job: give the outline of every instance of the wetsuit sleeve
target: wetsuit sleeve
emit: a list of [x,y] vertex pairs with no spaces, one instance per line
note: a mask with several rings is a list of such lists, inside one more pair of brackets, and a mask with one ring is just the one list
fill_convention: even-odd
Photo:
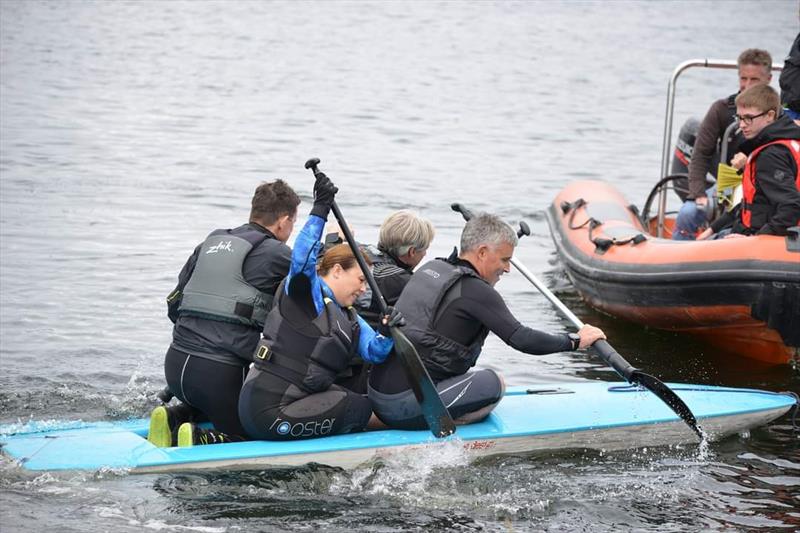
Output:
[[182,292],[189,280],[192,274],[196,264],[202,244],[199,244],[195,249],[191,256],[187,260],[179,274],[178,283],[173,291],[167,297],[168,313],[168,317],[174,324],[178,319],[178,309],[182,300]]
[[800,193],[795,184],[797,170],[793,158],[785,146],[770,146],[758,155],[756,167],[756,180],[758,184],[758,188],[766,198],[769,204],[774,207],[773,214],[762,227],[757,230],[756,234],[781,235],[787,235],[787,228],[796,225],[800,219]]
[[479,281],[470,279],[465,287],[464,297],[470,301],[469,306],[470,314],[511,347],[528,354],[541,355],[571,349],[572,344],[566,334],[552,334],[544,332],[522,325],[513,315],[498,292],[487,284]]
[[379,364],[385,361],[389,354],[394,344],[392,338],[383,336],[378,333],[362,318],[358,315],[358,322],[360,327],[358,351],[360,356],[366,361],[370,363]]
[[729,212],[725,212],[713,222],[711,223],[710,227],[714,233],[718,233],[722,230],[733,225],[734,221],[738,218],[740,210],[740,203],[735,208]]
[[322,247],[320,240],[325,224],[325,220],[315,215],[310,215],[295,241],[285,289],[287,295],[294,299],[299,299],[311,297],[317,314],[321,313],[324,306],[320,282],[316,269],[317,256]]
[[718,140],[724,135],[725,130],[730,123],[726,99],[714,102],[701,123],[696,138],[689,167],[689,188],[688,199],[693,199],[705,195],[705,177],[710,170],[712,160],[715,154]]

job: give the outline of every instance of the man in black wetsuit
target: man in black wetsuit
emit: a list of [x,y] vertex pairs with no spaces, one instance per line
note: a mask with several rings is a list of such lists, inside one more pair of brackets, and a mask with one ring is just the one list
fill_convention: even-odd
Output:
[[[528,354],[543,354],[584,348],[605,337],[600,329],[586,324],[577,334],[550,334],[525,327],[513,316],[494,286],[503,274],[510,271],[510,261],[518,240],[513,229],[494,215],[480,214],[468,221],[461,235],[461,253],[446,259],[435,259],[420,267],[406,286],[396,306],[406,318],[407,324],[402,330],[415,345],[445,404],[457,424],[468,424],[485,418],[501,399],[504,391],[504,382],[500,375],[489,369],[471,371],[479,356],[485,339],[490,331],[514,348]],[[424,429],[426,424],[405,373],[400,358],[392,354],[386,362],[373,368],[369,379],[369,396],[376,414],[387,426],[405,429]]]
[[216,443],[221,432],[235,439],[245,434],[238,416],[239,394],[277,288],[289,271],[292,250],[285,244],[292,232],[300,199],[282,179],[259,185],[254,194],[248,223],[233,229],[215,230],[194,251],[180,273],[177,287],[168,297],[168,316],[174,324],[173,339],[165,358],[165,375],[170,390],[182,403],[171,407],[159,406],[152,411],[148,441],[159,447],[175,445],[175,430],[182,422],[210,420],[218,431],[201,430],[198,439]]

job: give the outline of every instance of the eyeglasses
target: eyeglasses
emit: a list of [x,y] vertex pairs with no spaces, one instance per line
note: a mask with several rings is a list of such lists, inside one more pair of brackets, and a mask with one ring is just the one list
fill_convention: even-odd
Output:
[[768,110],[756,115],[741,115],[735,114],[735,118],[738,122],[742,122],[746,125],[751,125],[754,119],[758,118],[767,114],[770,111]]

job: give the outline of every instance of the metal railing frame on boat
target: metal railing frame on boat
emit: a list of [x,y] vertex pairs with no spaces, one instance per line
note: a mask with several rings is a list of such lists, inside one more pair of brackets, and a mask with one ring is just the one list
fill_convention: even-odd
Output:
[[[701,59],[692,59],[679,64],[674,70],[668,84],[666,112],[662,150],[662,157],[660,179],[665,178],[668,174],[670,155],[672,150],[671,141],[676,83],[679,76],[686,70],[693,67],[698,67],[729,70],[738,68],[737,62],[733,60]],[[659,194],[658,205],[657,237],[663,237],[664,225],[664,218],[666,210],[666,188],[662,188]],[[772,71],[782,71],[782,65],[773,63]]]

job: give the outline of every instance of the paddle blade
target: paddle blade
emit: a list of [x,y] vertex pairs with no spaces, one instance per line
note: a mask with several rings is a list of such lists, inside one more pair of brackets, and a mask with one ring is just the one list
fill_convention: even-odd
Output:
[[639,385],[647,389],[667,404],[702,440],[704,436],[698,425],[695,417],[687,405],[666,385],[656,378],[640,371],[631,365],[605,340],[599,340],[592,345],[597,354],[623,378],[630,383]]
[[632,374],[630,382],[642,386],[651,392],[666,403],[703,441],[705,437],[701,429],[698,425],[695,417],[689,408],[675,392],[658,379],[652,376],[636,370]]
[[445,437],[452,434],[456,431],[456,427],[439,394],[425,368],[414,346],[398,327],[392,327],[391,333],[394,340],[396,353],[403,361],[404,367],[417,399],[420,404],[423,415],[432,433],[439,438]]

